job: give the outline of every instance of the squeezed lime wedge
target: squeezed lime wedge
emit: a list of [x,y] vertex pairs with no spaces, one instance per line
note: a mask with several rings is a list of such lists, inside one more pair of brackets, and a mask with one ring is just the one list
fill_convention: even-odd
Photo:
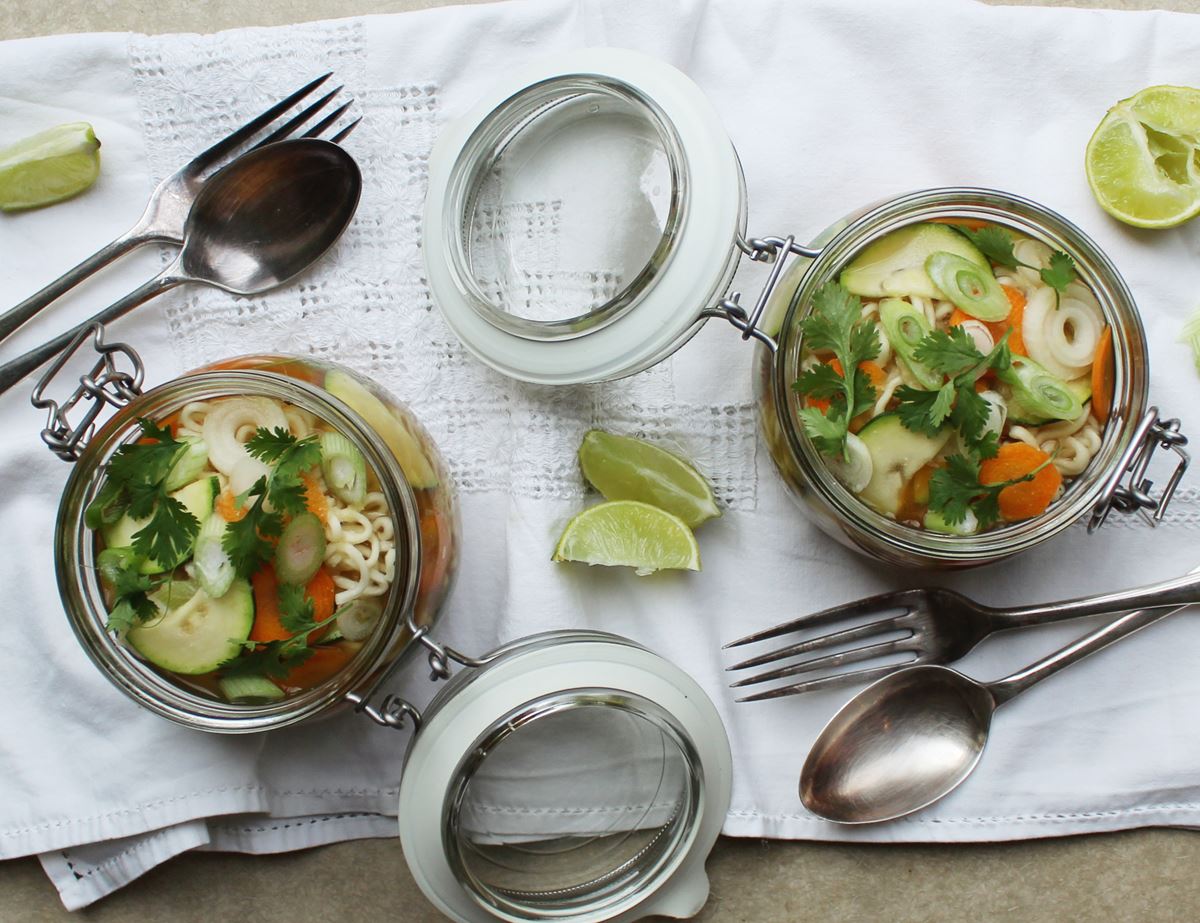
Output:
[[1152,86],[1110,108],[1087,144],[1085,161],[1088,183],[1099,204],[1116,219],[1143,229],[1172,227],[1200,214],[1200,89],[1175,86]]
[[99,143],[90,124],[78,122],[58,126],[27,138],[0,150],[0,211],[15,211],[33,208],[54,203],[76,195],[90,187],[98,177],[100,166]]
[[712,488],[706,478],[689,463],[675,454],[643,440],[592,429],[585,435],[579,451],[581,468],[586,479],[608,500],[633,500],[651,504],[679,517],[691,528],[720,515]]
[[578,514],[568,523],[555,549],[553,561],[572,561],[596,565],[633,567],[640,576],[667,569],[700,570],[700,555],[696,539],[688,525],[680,518],[655,506],[637,501],[622,500],[601,503]]

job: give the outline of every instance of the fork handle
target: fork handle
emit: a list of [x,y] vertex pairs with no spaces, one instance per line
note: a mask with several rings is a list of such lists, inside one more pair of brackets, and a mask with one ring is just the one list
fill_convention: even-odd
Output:
[[1152,609],[1183,606],[1200,602],[1200,574],[1194,573],[1148,586],[1099,595],[1026,607],[995,609],[993,615],[997,630],[1059,621],[1092,615],[1109,614],[1135,609]]
[[49,284],[14,307],[0,314],[0,341],[6,339],[21,326],[62,295],[124,254],[140,246],[155,241],[177,242],[171,238],[146,233],[144,222],[140,222],[137,226],[103,247]]

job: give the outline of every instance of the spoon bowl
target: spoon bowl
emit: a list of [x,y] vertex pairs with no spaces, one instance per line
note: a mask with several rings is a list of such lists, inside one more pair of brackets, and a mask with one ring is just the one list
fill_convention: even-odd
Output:
[[850,824],[888,821],[924,807],[946,795],[968,777],[982,755],[996,702],[986,688],[954,670],[929,665],[902,669],[875,682],[849,701],[827,724],[812,747],[800,776],[800,798],[809,810],[829,820]]
[[353,159],[336,143],[315,139],[297,139],[266,145],[239,158],[213,176],[199,193],[189,214],[187,236],[180,257],[180,269],[194,281],[203,281],[235,294],[256,294],[287,282],[321,257],[340,236],[356,211],[363,179]]

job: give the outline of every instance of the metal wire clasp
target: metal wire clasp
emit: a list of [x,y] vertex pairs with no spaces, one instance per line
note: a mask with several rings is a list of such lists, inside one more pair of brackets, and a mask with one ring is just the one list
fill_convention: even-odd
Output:
[[[144,376],[144,365],[134,349],[123,343],[105,343],[103,325],[96,323],[82,330],[39,379],[31,395],[33,407],[48,411],[47,425],[41,432],[42,439],[57,456],[68,462],[79,458],[95,429],[97,418],[106,405],[115,408],[123,407],[140,395]],[[47,387],[89,336],[93,338],[92,347],[100,355],[91,370],[79,379],[79,385],[71,396],[61,404],[44,396]],[[86,404],[82,416],[75,424],[67,416],[81,403]],[[118,366],[120,356],[127,360],[130,370],[126,371]]]
[[[1157,407],[1148,410],[1139,423],[1127,448],[1120,458],[1102,492],[1100,501],[1095,508],[1088,526],[1089,533],[1102,526],[1114,508],[1123,513],[1137,512],[1152,528],[1160,522],[1190,462],[1190,456],[1183,448],[1187,443],[1187,437],[1179,432],[1180,423],[1178,419],[1159,420]],[[1174,470],[1158,498],[1152,495],[1153,482],[1145,476],[1156,450],[1161,449],[1173,451],[1178,459]]]
[[[384,696],[379,706],[372,705],[370,701],[379,688],[397,669],[405,658],[401,658],[382,673],[365,693],[350,692],[346,697],[355,707],[355,711],[365,713],[378,724],[395,729],[403,729],[406,717],[411,719],[415,731],[420,729],[423,718],[419,709],[401,697],[390,693]],[[441,644],[430,636],[428,626],[416,626],[410,617],[406,622],[412,634],[408,648],[409,652],[424,648],[427,653],[431,681],[447,680],[451,676],[450,661],[469,668],[483,668],[495,658],[491,656],[481,660],[469,657],[448,646]]]
[[777,350],[776,340],[757,326],[781,277],[788,256],[794,255],[813,260],[820,254],[820,250],[797,243],[792,235],[785,238],[773,237],[744,239],[739,235],[736,240],[738,248],[753,261],[772,265],[771,272],[751,311],[747,312],[740,302],[742,293],[737,291],[732,292],[714,307],[701,312],[706,317],[722,317],[741,331],[743,341],[753,338],[762,343],[773,353]]

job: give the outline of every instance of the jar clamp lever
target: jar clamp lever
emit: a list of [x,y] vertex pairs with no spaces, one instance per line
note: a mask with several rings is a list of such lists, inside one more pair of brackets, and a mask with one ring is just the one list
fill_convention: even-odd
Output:
[[744,239],[739,233],[736,239],[737,246],[751,261],[768,263],[773,267],[750,313],[740,304],[741,292],[735,291],[720,301],[716,307],[705,310],[701,316],[723,318],[742,332],[742,340],[757,339],[773,353],[779,348],[776,340],[757,326],[781,277],[789,256],[799,256],[806,259],[816,259],[821,250],[796,243],[794,236],[784,238],[774,237]]
[[[1123,513],[1138,512],[1152,527],[1160,522],[1190,462],[1190,456],[1183,448],[1187,443],[1187,437],[1179,432],[1180,423],[1178,419],[1160,420],[1157,408],[1151,407],[1140,420],[1129,444],[1114,467],[1113,473],[1105,484],[1088,526],[1089,534],[1102,526],[1114,508]],[[1151,460],[1159,448],[1174,452],[1179,459],[1159,498],[1150,493],[1154,483],[1145,477]],[[1128,483],[1122,484],[1127,475]]]
[[[41,432],[42,439],[56,455],[66,461],[77,461],[94,431],[97,418],[106,406],[121,408],[140,395],[144,376],[144,366],[139,356],[131,346],[123,343],[105,343],[103,325],[96,323],[81,330],[37,382],[31,396],[33,407],[48,411],[47,425]],[[79,378],[79,385],[70,397],[61,404],[44,396],[50,383],[90,336],[92,347],[99,356],[92,368]],[[74,425],[67,417],[79,404],[89,402],[81,419]],[[129,371],[123,370],[117,363],[121,357],[128,361]]]
[[[409,657],[402,656],[380,674],[365,692],[349,692],[345,698],[353,704],[355,711],[364,713],[379,725],[401,730],[405,725],[405,717],[411,718],[415,732],[421,728],[422,715],[419,709],[403,698],[393,693],[386,694],[378,706],[372,704],[371,700],[384,682],[388,680]],[[431,681],[446,680],[451,676],[450,665],[451,660],[471,669],[484,667],[495,659],[493,655],[482,659],[472,658],[448,646],[441,644],[430,636],[428,626],[417,626],[410,612],[406,619],[406,628],[411,634],[411,641],[407,649],[410,653],[424,648],[427,653]]]

